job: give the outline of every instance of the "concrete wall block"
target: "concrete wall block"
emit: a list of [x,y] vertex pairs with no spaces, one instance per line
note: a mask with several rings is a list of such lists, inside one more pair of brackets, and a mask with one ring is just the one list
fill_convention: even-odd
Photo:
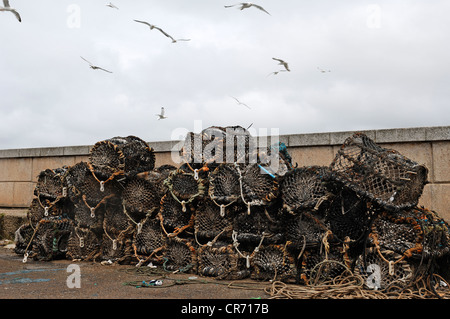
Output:
[[431,203],[431,207],[426,207],[433,210],[442,218],[448,222],[450,222],[450,184],[435,184],[433,185],[429,185],[431,192],[432,199]]
[[14,203],[14,197],[13,199],[14,189],[14,182],[0,182],[0,207],[13,207]]
[[13,181],[32,181],[32,164],[33,158],[2,158],[0,161],[0,182]]
[[433,160],[433,166],[434,170],[433,180],[436,182],[450,182],[450,142],[432,142]]
[[376,130],[376,142],[379,143],[408,142],[415,141],[426,141],[426,130],[423,126],[418,128],[412,128],[390,129]]
[[313,165],[326,166],[330,165],[335,156],[333,152],[333,148],[330,146],[315,146],[313,147],[298,147],[290,148],[289,152],[292,158],[293,166],[297,163],[299,167],[304,166],[311,166]]
[[429,141],[433,141],[446,140],[446,141],[450,140],[450,127],[448,126],[444,126],[440,127],[429,127],[425,128],[426,136],[426,140]]
[[13,202],[15,204],[10,207],[29,207],[34,196],[35,183],[29,182],[16,182],[15,184],[14,182],[13,195]]

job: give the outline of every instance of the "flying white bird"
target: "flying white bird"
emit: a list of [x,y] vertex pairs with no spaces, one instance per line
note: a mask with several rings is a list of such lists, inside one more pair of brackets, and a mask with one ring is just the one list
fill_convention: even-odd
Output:
[[287,71],[290,71],[289,67],[287,62],[281,59],[275,58],[271,58],[274,60],[278,61],[279,63],[279,65],[283,65]]
[[156,26],[156,25],[151,24],[145,21],[137,20],[133,20],[136,22],[144,24],[148,26],[149,26],[150,30],[151,30],[155,29],[159,31],[164,35],[172,40],[172,43],[176,43],[178,41],[190,41],[190,39],[176,39],[174,38],[162,29],[161,28]]
[[252,109],[246,104],[241,102],[236,98],[232,96],[231,97],[236,100],[237,104],[242,105],[250,109]]
[[274,75],[276,75],[281,72],[285,72],[288,70],[278,70],[280,71],[275,71],[268,74],[267,76]]
[[262,7],[262,6],[251,3],[249,3],[245,2],[247,3],[242,3],[231,5],[227,5],[223,7],[228,8],[236,6],[240,6],[240,10],[246,9],[252,7],[254,7],[270,15],[271,14]]
[[21,22],[21,18],[20,14],[16,11],[16,9],[10,7],[9,0],[3,0],[4,7],[1,7],[0,5],[0,11],[7,12],[7,11],[11,12],[15,15],[19,22]]
[[90,68],[94,69],[95,70],[102,70],[109,73],[113,73],[111,71],[104,69],[100,67],[94,65],[90,62],[84,58],[82,57],[81,57],[83,60],[87,62],[90,66]]
[[119,9],[119,8],[110,2],[109,4],[106,4],[106,6],[117,9]]
[[157,114],[155,115],[159,117],[158,120],[164,119],[168,118],[165,116],[165,111],[164,107],[161,107],[161,111],[160,114]]
[[325,70],[318,67],[317,68],[321,73],[332,72],[329,70]]

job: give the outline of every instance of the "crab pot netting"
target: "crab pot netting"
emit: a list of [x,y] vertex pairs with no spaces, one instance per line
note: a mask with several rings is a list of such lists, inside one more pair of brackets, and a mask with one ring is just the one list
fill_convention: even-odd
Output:
[[284,176],[281,183],[280,191],[284,206],[288,212],[294,213],[300,210],[306,210],[318,207],[326,199],[329,192],[327,188],[326,183],[329,177],[330,169],[324,166],[309,166],[307,167],[295,168],[287,172]]
[[67,171],[67,166],[62,168],[54,169],[48,169],[41,171],[38,176],[36,185],[34,191],[34,195],[40,198],[47,199],[53,202],[67,196],[67,188],[64,180],[64,176]]
[[205,183],[206,181],[201,178],[196,178],[193,173],[186,172],[180,169],[170,172],[169,176],[165,179],[164,183],[168,190],[167,194],[169,194],[181,204],[184,206],[185,204],[193,202],[195,200],[202,199],[205,192]]
[[89,228],[78,227],[74,227],[73,231],[72,231],[68,240],[67,250],[66,257],[73,260],[96,261],[100,258],[101,254],[102,240],[102,233],[96,232]]
[[39,221],[46,217],[53,216],[62,216],[64,211],[68,210],[65,209],[61,202],[52,203],[47,199],[33,198],[30,205],[28,213],[28,217],[32,225],[35,226],[39,223]]
[[180,237],[175,237],[171,238],[166,238],[162,255],[163,263],[164,270],[169,271],[178,271],[186,273],[193,272],[195,273],[197,269],[197,254],[195,249],[191,240],[179,238]]
[[113,142],[109,140],[106,140],[97,142],[91,149],[90,154],[88,160],[89,167],[99,178],[104,179],[108,179],[116,175],[123,175],[125,168],[125,156],[123,152],[118,145]]
[[69,168],[65,176],[66,181],[68,188],[68,194],[69,198],[73,203],[80,199],[84,200],[90,207],[95,207],[101,203],[113,197],[119,197],[121,194],[122,188],[116,180],[109,180],[101,182],[92,172],[89,168],[89,165],[85,162],[79,162]]
[[36,232],[33,240],[32,257],[36,260],[48,261],[53,259],[64,258],[67,250],[68,240],[73,230],[73,222],[71,219],[51,216],[41,219],[36,227]]
[[209,187],[208,191],[209,197],[219,204],[227,205],[231,203],[235,202],[240,199],[240,189],[239,172],[233,164],[222,163],[209,174]]
[[133,215],[136,219],[140,219],[144,218],[147,213],[151,213],[158,209],[159,210],[161,197],[155,185],[150,181],[144,178],[134,177],[128,181],[124,187],[122,194],[122,201],[124,208],[128,213]]
[[194,222],[195,236],[200,240],[211,240],[218,236],[222,239],[227,238],[231,238],[232,218],[235,207],[232,207],[227,209],[221,208],[209,199],[205,199],[197,208],[194,217]]
[[[278,187],[279,187],[278,183],[273,175],[269,174],[262,168],[260,164],[250,164],[240,173],[242,177],[242,192],[241,196],[245,202],[254,205],[266,205],[277,197]],[[240,171],[239,167],[237,171]]]
[[155,157],[153,149],[143,140],[135,136],[129,136],[125,137],[115,137],[107,140],[117,146],[122,152],[125,158],[124,165],[124,173],[127,177],[131,177],[138,173],[153,170],[155,166]]
[[383,249],[378,251],[372,247],[365,250],[364,254],[360,255],[355,265],[354,273],[361,276],[365,281],[365,286],[370,289],[386,290],[391,287],[404,288],[411,284],[417,272],[409,260],[403,259],[401,255],[391,250]]
[[356,193],[349,189],[340,189],[331,196],[325,210],[325,220],[336,241],[342,242],[348,238],[354,245],[361,244],[366,239],[371,222],[377,215],[377,213],[368,208],[368,204],[367,201]]
[[232,245],[226,242],[218,241],[208,245],[204,245],[197,249],[198,274],[202,276],[213,277],[220,279],[237,279],[238,277],[240,263],[239,262],[239,257]]
[[101,205],[95,208],[88,206],[84,200],[80,198],[80,199],[73,203],[74,209],[74,223],[76,227],[84,228],[88,228],[92,230],[97,232],[103,230],[103,221],[105,213],[105,205]]
[[268,245],[260,248],[252,258],[251,263],[253,270],[251,276],[252,279],[266,281],[271,280],[288,281],[294,278],[296,273],[294,260],[290,254],[289,254],[284,245]]
[[413,207],[417,204],[419,198],[427,181],[428,170],[425,166],[417,164],[394,150],[382,148],[362,133],[357,133],[347,139],[337,153],[335,159],[331,162],[332,178],[350,188],[359,194],[365,196],[381,206],[385,209],[396,211]]
[[137,226],[133,236],[133,247],[135,255],[139,260],[141,258],[148,259],[148,257],[154,257],[150,260],[153,262],[157,262],[160,261],[160,257],[155,254],[163,248],[165,243],[165,236],[160,226],[160,220],[148,217],[140,223],[142,224]]
[[136,177],[137,178],[143,179],[153,185],[154,189],[157,193],[157,195],[160,199],[166,194],[168,190],[163,181],[168,178],[169,174],[173,171],[177,169],[174,165],[163,165],[159,167],[149,171],[145,171],[137,174]]
[[378,249],[384,249],[391,250],[405,258],[423,259],[427,260],[431,258],[439,258],[449,253],[450,245],[449,225],[434,212],[423,208],[414,208],[409,210],[398,213],[382,213],[378,218],[374,220],[369,237],[369,244],[374,246]]
[[248,214],[248,211],[246,207],[241,205],[240,210],[234,214],[232,222],[233,226],[234,239],[240,244],[244,246],[246,245],[251,246],[258,245],[262,239],[264,244],[280,244],[284,239],[284,221],[277,207],[273,207],[259,206],[252,210],[251,214]]
[[170,194],[166,194],[161,200],[161,207],[159,212],[158,217],[161,222],[163,228],[166,233],[173,233],[180,234],[186,230],[192,230],[193,225],[194,221],[194,208],[190,205],[185,205],[186,211],[183,211],[183,206]]
[[341,247],[337,246],[329,246],[329,249],[324,245],[317,248],[306,249],[299,257],[297,261],[297,282],[309,285],[315,285],[336,277],[342,274],[351,267],[350,261]]
[[35,231],[35,228],[29,223],[25,223],[20,226],[15,232],[14,239],[15,246],[14,248],[14,252],[19,255],[23,255],[27,252],[27,248],[32,248],[31,243],[33,239]]

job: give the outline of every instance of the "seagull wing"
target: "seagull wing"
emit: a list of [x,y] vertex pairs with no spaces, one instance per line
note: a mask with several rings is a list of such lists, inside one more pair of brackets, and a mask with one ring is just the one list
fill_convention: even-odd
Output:
[[242,5],[240,4],[236,4],[232,5],[226,5],[223,7],[228,8],[233,7],[238,5]]
[[10,7],[9,0],[3,0],[4,7]]
[[97,69],[99,69],[109,73],[114,73],[110,71],[102,68],[101,67],[97,67]]
[[151,28],[155,27],[151,24],[145,21],[135,20],[134,21],[136,22],[148,25],[150,28]]
[[10,11],[15,15],[19,22],[21,22],[21,17],[19,13],[15,10]]
[[251,4],[251,6],[253,6],[266,13],[270,15],[271,14],[262,7],[262,6],[254,4]]
[[90,63],[88,64],[92,66],[93,64],[81,56],[80,56],[82,59],[88,63]]

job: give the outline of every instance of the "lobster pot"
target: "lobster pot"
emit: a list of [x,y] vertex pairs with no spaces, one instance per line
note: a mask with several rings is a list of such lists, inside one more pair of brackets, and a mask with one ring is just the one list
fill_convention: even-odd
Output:
[[309,210],[320,207],[321,204],[329,199],[329,192],[327,188],[326,181],[328,180],[330,169],[324,166],[310,166],[306,167],[295,168],[287,172],[282,180],[280,187],[280,191],[284,206],[289,213],[296,213],[303,210]]
[[204,200],[198,207],[194,216],[194,224],[195,234],[198,240],[203,240],[208,241],[217,237],[223,239],[227,238],[231,240],[232,220],[232,213],[228,207],[228,212],[224,206],[221,207],[217,205],[211,200]]
[[244,205],[233,217],[233,240],[244,246],[256,246],[262,242],[265,244],[278,244],[284,241],[284,222],[276,209],[270,209],[269,207],[259,206],[254,209],[250,215]]
[[[19,255],[23,255],[29,251],[31,251],[33,244],[35,228],[29,223],[25,223],[20,226],[19,227],[15,232],[14,241],[15,246],[14,248],[14,252]],[[28,247],[28,251],[27,250]]]
[[175,235],[180,235],[183,231],[188,230],[192,230],[193,225],[194,221],[194,208],[189,205],[184,206],[185,208],[185,212],[182,205],[175,199],[170,194],[166,194],[161,200],[161,207],[159,212],[158,217],[161,222],[163,229],[163,231],[167,234],[171,233]]
[[377,249],[383,249],[390,250],[406,258],[411,258],[419,260],[426,260],[439,258],[449,253],[450,246],[448,224],[434,212],[423,208],[413,208],[413,209],[394,214],[390,213],[383,213],[373,222],[369,236],[370,242]]
[[297,254],[306,248],[315,248],[320,247],[324,238],[328,238],[331,231],[326,223],[324,214],[316,211],[303,211],[301,214],[289,215],[285,224],[285,239],[290,243],[289,248],[292,253]]
[[411,263],[411,260],[403,259],[401,255],[391,250],[383,249],[379,251],[373,247],[366,249],[365,253],[358,258],[356,263],[354,273],[361,276],[364,279],[366,288],[380,290],[385,290],[392,287],[399,288],[404,288],[413,283],[416,271]]
[[[248,206],[250,212],[250,206],[255,205],[268,205],[273,199],[277,198],[279,185],[274,175],[270,174],[269,170],[258,164],[250,164],[244,168],[244,169],[240,174],[242,178],[241,195],[244,201]],[[239,167],[237,171],[240,171]]]
[[221,205],[227,206],[232,204],[240,200],[241,193],[240,188],[239,173],[234,164],[222,163],[213,170],[209,175],[209,186],[208,193],[209,197],[217,203]]
[[46,261],[57,259],[65,258],[68,244],[68,240],[73,229],[73,223],[71,219],[65,218],[58,216],[49,216],[51,217],[46,217],[40,220],[36,227],[35,239],[33,242],[32,256],[35,260]]
[[195,248],[194,248],[191,240],[179,238],[180,237],[175,237],[171,238],[166,238],[165,242],[162,257],[163,261],[163,266],[164,270],[172,272],[176,271],[186,273],[196,273],[197,269],[197,256]]
[[109,204],[105,206],[105,213],[103,221],[102,253],[102,259],[107,262],[124,264],[130,262],[132,254],[132,242],[133,234],[135,230],[135,226],[124,213],[120,204],[117,200],[116,202]]
[[86,228],[98,233],[98,232],[102,232],[103,226],[103,221],[105,213],[105,206],[101,205],[95,208],[93,207],[89,207],[83,199],[78,199],[74,204],[73,202],[74,208],[74,223],[76,227],[82,228]]
[[287,282],[295,279],[296,270],[294,260],[293,258],[288,252],[285,245],[268,245],[260,248],[255,254],[251,260],[253,269],[251,277],[253,279],[264,281],[275,280]]
[[58,216],[62,216],[64,211],[64,207],[61,202],[52,203],[50,200],[46,199],[33,198],[30,205],[28,213],[29,220],[34,227],[44,218],[54,216],[54,217]]
[[398,153],[397,151],[380,147],[369,138],[362,133],[356,133],[352,137],[348,137],[337,153],[331,164],[332,173],[331,177],[345,186],[353,190],[360,195],[365,197],[387,210],[394,211],[398,211],[416,206],[421,195],[424,187],[427,182],[428,171],[426,167],[415,162]]
[[88,162],[90,169],[97,175],[99,179],[108,179],[117,175],[123,175],[125,170],[125,156],[121,148],[117,145],[115,141],[107,140],[96,142],[90,151]]
[[207,277],[214,277],[218,279],[237,279],[243,274],[240,274],[240,266],[239,257],[231,244],[222,241],[218,241],[210,245],[204,245],[197,249],[197,255],[198,267],[197,271],[199,275]]
[[307,249],[299,256],[299,260],[297,262],[297,282],[308,285],[316,285],[337,277],[350,269],[351,269],[351,263],[343,250],[338,246],[331,246],[328,248],[323,246],[323,247]]
[[48,169],[41,171],[37,178],[37,182],[34,191],[34,195],[42,199],[47,199],[51,202],[55,202],[66,197],[67,195],[67,188],[65,184],[64,176],[67,170],[67,166],[62,168],[52,169]]
[[78,227],[74,227],[74,228],[69,237],[68,241],[66,257],[67,258],[72,260],[95,261],[100,258],[101,254],[102,240],[102,234],[95,231],[89,228]]
[[142,178],[134,177],[129,180],[126,184],[122,192],[122,203],[124,207],[129,214],[133,216],[133,219],[137,221],[142,219],[148,214],[150,214],[158,210],[160,206],[160,202],[161,198],[159,194],[157,189],[153,183],[148,180]]
[[90,170],[88,163],[84,162],[79,162],[68,169],[65,177],[68,188],[68,196],[72,202],[76,202],[81,199],[90,207],[96,207],[106,201],[110,198],[121,195],[121,187],[116,180],[99,180],[97,176]]
[[141,172],[153,170],[155,166],[155,158],[154,151],[145,141],[138,137],[132,135],[125,137],[114,137],[108,140],[110,142],[118,147],[124,155],[125,159],[123,168],[125,176],[131,177]]
[[186,163],[190,163],[192,165],[198,166],[202,166],[204,162],[203,159],[203,144],[202,135],[196,133],[190,132],[186,135],[183,146],[180,151],[180,156],[182,160]]
[[172,197],[182,204],[184,211],[186,204],[191,203],[195,204],[196,200],[202,199],[205,191],[205,185],[206,181],[198,177],[194,176],[194,174],[178,169],[173,171],[172,171],[164,182],[164,184],[168,190],[168,194],[172,195]]
[[177,169],[174,165],[163,165],[150,171],[141,172],[136,175],[136,179],[137,178],[143,179],[153,185],[153,187],[156,192],[159,199],[160,199],[167,193],[168,189],[164,184],[164,180],[168,178],[169,174],[173,171]]
[[135,256],[140,260],[143,260],[152,262],[161,262],[160,256],[155,255],[164,248],[165,240],[165,236],[160,226],[160,223],[158,219],[150,218],[146,218],[137,228],[133,236],[133,248],[135,252]]
[[334,193],[335,195],[331,197],[325,211],[326,218],[325,219],[326,223],[333,234],[334,240],[342,243],[347,240],[351,242],[350,246],[355,254],[359,254],[363,244],[365,241],[369,232],[370,224],[377,214],[368,208],[368,204],[366,199],[349,189],[340,189]]

